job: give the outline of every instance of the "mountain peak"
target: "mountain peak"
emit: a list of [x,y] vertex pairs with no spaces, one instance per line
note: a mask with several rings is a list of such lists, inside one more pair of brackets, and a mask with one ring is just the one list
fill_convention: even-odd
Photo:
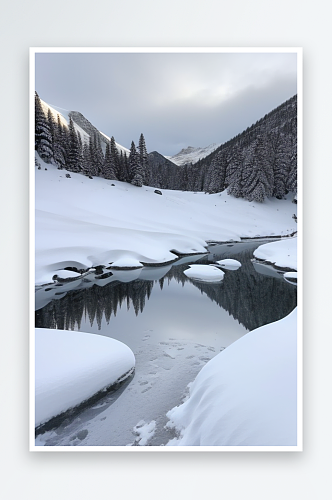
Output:
[[220,146],[220,144],[213,143],[208,146],[204,147],[198,147],[188,146],[187,148],[183,148],[180,152],[175,155],[171,156],[165,157],[170,160],[177,165],[180,166],[190,163],[195,163],[200,160],[204,158],[213,152],[216,148]]

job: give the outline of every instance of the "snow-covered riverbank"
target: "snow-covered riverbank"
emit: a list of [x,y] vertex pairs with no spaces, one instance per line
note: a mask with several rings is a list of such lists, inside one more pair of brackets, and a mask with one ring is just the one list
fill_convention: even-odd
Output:
[[[177,259],[180,254],[205,254],[208,241],[239,241],[243,238],[256,238],[270,236],[288,236],[296,231],[296,223],[292,216],[296,209],[291,195],[285,200],[270,199],[260,204],[229,196],[226,192],[211,195],[200,193],[163,190],[161,195],[154,192],[154,188],[144,186],[140,188],[123,182],[88,177],[58,169],[51,165],[47,165],[38,158],[41,168],[36,168],[35,271],[37,284],[51,283],[55,274],[61,279],[81,277],[80,271],[99,266],[108,267],[108,274],[127,271],[114,271],[114,268],[137,268],[130,273],[142,273],[150,265],[164,264]],[[278,390],[273,381],[278,376],[277,357],[289,367],[284,372],[292,378],[297,365],[293,350],[296,345],[296,322],[291,314],[285,324],[273,323],[264,335],[258,329],[250,335],[251,340],[234,348],[224,359],[232,360],[227,364],[212,364],[196,378],[188,402],[168,414],[174,428],[181,433],[180,438],[170,442],[169,446],[222,445],[295,445],[293,409],[296,404],[296,395],[289,393],[289,409],[277,394],[270,405],[271,410],[282,402],[285,412],[280,416],[281,431],[272,439],[276,421],[269,418],[264,390]],[[47,374],[49,369],[47,352],[53,358],[54,352],[42,343],[48,340],[44,332],[36,336],[36,402],[39,409],[36,413],[36,425],[85,400],[132,369],[135,363],[131,358],[132,352],[124,344],[126,366],[117,364],[118,350],[112,360],[108,357],[99,362],[99,355],[91,357],[92,367],[73,362],[72,354],[76,348],[65,344],[61,349],[67,361],[68,373],[64,363],[56,361],[53,380]],[[296,270],[296,238],[287,238],[270,246],[262,243],[263,251],[256,256]],[[133,414],[127,428],[129,445],[133,429],[144,443],[161,425],[150,410],[142,421]],[[105,445],[105,434],[101,430],[103,425],[98,416],[96,425],[91,423],[88,437],[85,433],[84,446]],[[206,425],[216,426],[227,407],[233,416],[232,423],[240,428],[224,425],[222,439],[215,429],[214,438],[207,431]],[[90,380],[98,379],[98,388],[82,383],[82,372],[96,373],[97,365],[109,369],[107,382],[98,375]],[[174,344],[172,352],[158,355],[158,366],[175,359],[174,351],[183,348]],[[109,437],[110,441],[120,447],[124,437],[120,431]],[[180,393],[177,400],[167,407],[169,401],[163,401],[163,418],[166,424],[167,411],[179,402]],[[233,380],[226,392],[219,387],[220,376]],[[243,364],[235,376],[233,361],[238,355]],[[153,383],[150,371],[146,380],[138,382],[137,391],[141,391],[140,384]],[[208,270],[221,276],[225,273],[220,269],[204,266]],[[207,361],[206,351],[202,352],[193,369],[203,360]],[[53,444],[67,446],[69,438],[65,437]],[[112,410],[119,408],[119,416],[123,410],[120,399],[113,406]],[[90,335],[93,348],[97,346],[98,336]],[[292,332],[287,339],[282,336],[286,330]],[[288,382],[282,377],[279,389]],[[291,356],[282,358],[284,348]],[[262,433],[258,433],[257,426],[261,421]],[[196,394],[205,395],[199,403]],[[194,349],[209,349],[197,344]],[[261,377],[264,388],[256,383]],[[129,409],[133,399],[127,396]],[[65,332],[80,336],[85,334],[75,332]],[[255,370],[250,365],[256,358]],[[289,385],[290,392],[294,385],[292,379]],[[152,410],[155,400],[150,397]],[[90,389],[81,394],[82,387]],[[186,376],[190,376],[195,377],[190,370]],[[262,409],[261,418],[256,412]],[[248,404],[249,393],[253,397]],[[184,359],[194,355],[190,353]]]
[[144,186],[140,188],[126,183],[96,178],[91,179],[81,174],[70,173],[70,178],[66,177],[67,172],[45,163],[38,158],[41,168],[36,168],[35,271],[37,284],[50,283],[54,275],[63,272],[66,267],[84,269],[99,265],[141,267],[142,263],[154,264],[172,261],[180,254],[190,254],[206,252],[206,241],[239,241],[241,237],[287,235],[296,231],[296,222],[291,218],[296,209],[290,194],[287,200],[268,199],[262,204],[228,196],[226,192],[210,195],[201,192],[197,193],[163,190],[161,195],[154,193],[154,188]]
[[264,244],[258,247],[254,252],[254,256],[258,259],[263,260],[276,266],[280,268],[287,269],[297,270],[297,237],[291,237],[286,239],[269,243]]
[[297,442],[297,308],[283,320],[255,329],[242,337],[207,363],[190,387],[190,396],[185,403],[171,410],[167,415],[170,420],[168,426],[177,430],[180,436],[170,441],[167,446],[296,446]]
[[99,391],[127,378],[135,367],[135,358],[131,350],[124,344],[116,340],[103,336],[74,331],[55,330],[38,327],[35,331],[35,423],[36,427],[63,412],[78,405],[87,400]]

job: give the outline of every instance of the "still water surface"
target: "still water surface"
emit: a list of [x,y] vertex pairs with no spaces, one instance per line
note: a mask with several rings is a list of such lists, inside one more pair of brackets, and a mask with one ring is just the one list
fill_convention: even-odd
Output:
[[[146,269],[142,271],[124,271],[97,275],[90,281],[52,286],[37,291],[36,304],[43,305],[36,312],[36,327],[71,329],[112,337],[125,343],[133,350],[136,358],[135,377],[116,393],[106,396],[99,404],[85,410],[78,416],[68,419],[52,432],[42,435],[40,444],[55,445],[140,445],[140,436],[132,430],[140,422],[156,422],[156,429],[148,445],[164,445],[172,436],[164,427],[168,410],[180,403],[186,392],[186,387],[206,362],[236,340],[253,329],[284,317],[294,309],[297,298],[295,286],[286,282],[281,274],[252,263],[253,252],[260,242],[210,246],[208,256],[199,256],[182,259],[172,266]],[[233,258],[241,262],[242,266],[237,271],[225,270],[224,279],[220,282],[208,283],[187,278],[183,272],[190,263],[212,263],[223,258]]]

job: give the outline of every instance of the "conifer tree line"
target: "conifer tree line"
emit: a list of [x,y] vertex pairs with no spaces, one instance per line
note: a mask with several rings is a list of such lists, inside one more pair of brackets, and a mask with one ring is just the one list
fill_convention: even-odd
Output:
[[140,135],[138,146],[132,141],[129,155],[118,150],[113,136],[110,141],[103,138],[106,148],[104,154],[101,143],[101,134],[81,114],[74,112],[82,120],[81,125],[88,127],[89,140],[83,143],[81,134],[75,130],[73,119],[70,114],[68,126],[61,124],[59,114],[56,119],[49,108],[46,116],[39,97],[35,92],[35,148],[46,163],[53,163],[59,168],[93,177],[98,176],[108,179],[128,182],[136,186],[148,185],[159,188],[216,193],[227,190],[228,194],[252,201],[262,202],[268,197],[282,198],[289,192],[297,193],[297,99],[296,95],[269,113],[243,132],[221,146],[208,156],[194,164],[178,166],[167,160],[156,152],[148,154],[143,134]]
[[102,147],[100,135],[96,132],[89,136],[89,140],[83,142],[81,134],[75,128],[72,118],[69,114],[69,122],[68,126],[62,124],[58,114],[56,120],[49,107],[46,115],[37,92],[35,92],[35,149],[44,163],[53,163],[60,169],[65,169],[71,172],[80,173],[90,177],[99,176],[111,180],[125,181],[137,186],[149,183],[148,156],[144,136],[140,135],[138,147],[132,141],[129,155],[118,150],[114,137],[106,141],[106,149],[104,154]]
[[194,164],[188,164],[177,168],[171,167],[170,163],[155,165],[150,175],[151,185],[161,188],[194,191],[203,191],[207,193],[217,193],[226,190],[229,194],[249,200],[261,202],[268,197],[282,198],[289,192],[297,193],[297,97],[296,95],[272,111],[243,132],[221,146],[208,156]]

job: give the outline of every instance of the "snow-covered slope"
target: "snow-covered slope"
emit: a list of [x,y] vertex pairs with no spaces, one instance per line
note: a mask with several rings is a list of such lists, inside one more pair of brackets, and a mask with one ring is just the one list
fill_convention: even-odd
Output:
[[[79,113],[64,109],[57,106],[47,104],[46,102],[41,99],[41,104],[46,116],[49,108],[56,121],[59,114],[61,124],[67,126],[68,126],[69,122],[69,117],[71,113],[75,116],[81,116],[83,120],[99,133],[107,140],[105,141],[110,141],[110,138],[105,134],[100,131],[97,131],[84,116]],[[80,133],[83,143],[89,141],[90,134],[80,126],[77,122],[78,120],[73,119],[74,126],[76,131]],[[117,148],[119,152],[126,153],[129,157],[129,150],[120,144],[116,143]],[[105,150],[105,143],[103,148]]]
[[210,154],[221,145],[215,143],[203,148],[199,147],[195,147],[189,146],[183,149],[175,155],[171,156],[164,156],[168,159],[174,163],[179,166],[184,165],[188,163],[196,163],[200,159],[204,158]]
[[290,315],[277,322],[263,326],[250,332],[232,344],[205,365],[190,388],[190,397],[181,405],[172,409],[167,415],[171,421],[167,425],[178,430],[179,437],[170,441],[168,446],[297,446],[297,308]]
[[[48,105],[46,102],[41,99],[40,99],[43,110],[46,116],[47,116],[49,108],[51,112],[56,122],[59,114],[61,124],[64,126],[68,127],[69,121],[69,115],[70,111],[60,108],[53,106]],[[82,140],[83,143],[89,141],[89,135],[78,125],[74,121],[74,127],[76,131],[80,133]]]
[[35,206],[36,211],[35,266],[37,283],[50,283],[54,275],[68,267],[86,269],[93,266],[120,263],[120,267],[129,262],[131,267],[141,267],[141,263],[162,264],[174,260],[178,254],[192,254],[205,252],[206,241],[239,241],[241,237],[254,237],[272,235],[287,235],[296,231],[296,224],[293,218],[294,208],[290,198],[286,200],[268,199],[264,203],[250,202],[230,196],[225,192],[211,195],[200,193],[162,190],[162,195],[154,193],[154,187],[138,187],[118,181],[111,181],[97,177],[91,179],[81,174],[70,173],[70,178],[66,177],[67,172],[45,163],[36,155],[41,167],[35,170],[36,197]]

